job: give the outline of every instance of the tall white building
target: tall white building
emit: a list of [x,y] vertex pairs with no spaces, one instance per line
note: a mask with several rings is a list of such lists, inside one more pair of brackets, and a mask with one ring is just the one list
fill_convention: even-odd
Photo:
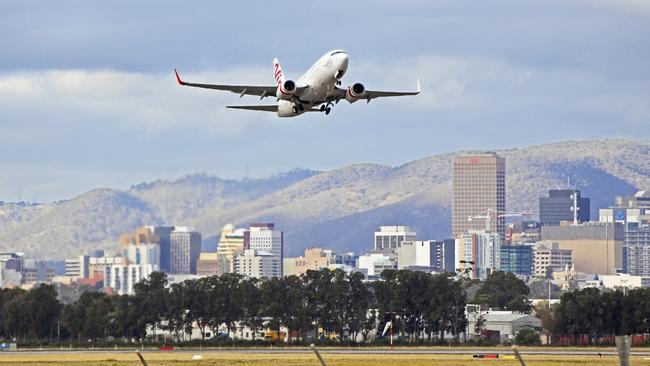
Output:
[[394,249],[399,248],[403,242],[409,242],[416,241],[416,232],[412,231],[408,226],[380,226],[380,230],[374,233],[374,246],[375,250]]
[[261,278],[282,277],[282,261],[277,256],[272,253],[251,249],[247,249],[236,257],[234,263],[234,272],[248,277],[257,278]]
[[82,255],[76,258],[70,258],[65,260],[65,276],[72,277],[76,279],[85,278],[89,278],[90,276],[89,268],[90,260],[90,256],[86,255]]
[[484,279],[492,272],[499,269],[500,265],[500,259],[501,243],[499,234],[495,232],[487,232],[484,230],[470,230],[456,240],[456,268],[468,270],[471,278]]
[[196,265],[201,249],[201,234],[197,232],[193,231],[186,227],[175,227],[175,229],[170,236],[170,272],[173,274],[196,274]]
[[104,287],[112,289],[116,293],[121,295],[126,294],[134,294],[134,286],[141,280],[147,278],[154,270],[152,265],[137,265],[133,264],[127,265],[117,265],[109,265],[105,267],[104,278]]
[[160,271],[160,245],[156,243],[149,243],[147,244],[130,244],[125,246],[123,255],[126,260],[127,264],[132,264],[144,266],[151,265],[154,271]]
[[278,258],[280,265],[280,276],[282,276],[282,265],[284,257],[283,252],[283,232],[275,229],[274,223],[262,223],[260,224],[252,224],[248,231],[244,232],[244,248],[256,251],[270,253]]

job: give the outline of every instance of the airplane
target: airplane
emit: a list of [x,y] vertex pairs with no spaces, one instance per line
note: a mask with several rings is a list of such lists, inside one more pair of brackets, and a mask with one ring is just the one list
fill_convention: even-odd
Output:
[[240,98],[246,95],[258,96],[261,100],[267,97],[276,97],[276,104],[266,105],[247,105],[225,106],[228,108],[272,112],[276,112],[279,117],[294,117],[307,112],[324,112],[327,116],[335,104],[344,99],[351,103],[364,99],[369,102],[374,98],[416,95],[420,93],[420,84],[418,79],[416,91],[408,92],[379,91],[367,90],[363,84],[357,82],[346,88],[339,88],[342,79],[348,68],[348,54],[342,50],[331,50],[325,54],[296,81],[286,78],[277,58],[273,59],[273,69],[276,85],[263,86],[206,84],[186,82],[181,79],[176,69],[174,69],[177,81],[181,86],[185,86],[228,91],[239,94]]

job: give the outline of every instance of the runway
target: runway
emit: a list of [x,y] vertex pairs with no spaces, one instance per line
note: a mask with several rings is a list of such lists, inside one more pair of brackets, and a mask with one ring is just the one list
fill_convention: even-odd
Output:
[[[378,349],[372,348],[319,348],[319,352],[323,354],[364,355],[467,355],[486,353],[513,354],[513,349],[477,348],[446,348],[418,349],[399,348],[393,349],[382,348]],[[312,354],[312,350],[305,348],[257,348],[253,349],[247,348],[242,349],[222,348],[187,348],[170,351],[163,351],[156,349],[145,349],[139,350],[143,353],[191,353],[256,354]],[[38,354],[42,355],[104,353],[113,353],[117,354],[134,353],[136,349],[110,349],[96,348],[94,349],[65,349],[61,350],[41,349],[29,349],[0,352],[0,358],[4,355],[29,355]],[[594,356],[611,356],[617,354],[615,348],[589,349],[563,349],[559,348],[547,349],[524,349],[518,350],[521,355],[545,355]],[[631,356],[650,356],[650,349],[646,350],[631,351]]]

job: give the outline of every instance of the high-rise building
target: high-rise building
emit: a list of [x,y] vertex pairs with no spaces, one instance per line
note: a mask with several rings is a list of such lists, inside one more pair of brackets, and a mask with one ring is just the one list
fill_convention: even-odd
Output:
[[[501,240],[505,240],[505,222],[502,216],[505,212],[506,208],[505,158],[500,157],[495,153],[479,153],[475,154],[459,155],[454,158],[453,165],[452,232],[453,239],[461,238],[470,230],[486,230],[486,219],[490,231],[498,233]],[[474,216],[482,216],[487,217],[482,219],[469,219]]]
[[529,244],[518,243],[516,244],[502,245],[500,252],[500,269],[501,271],[514,273],[515,275],[527,277],[532,275],[534,266],[533,255],[533,246]]
[[650,225],[646,225],[632,230],[625,230],[625,244],[624,248],[625,254],[624,256],[626,261],[623,272],[629,273],[630,275],[641,276],[650,276]]
[[[580,197],[580,190],[568,189],[553,189],[548,191],[548,197],[539,197],[539,216],[541,225],[560,225],[561,221],[574,222],[574,214],[573,207],[575,202],[577,209],[577,220],[579,223],[588,222],[590,219],[590,199],[585,197]],[[574,203],[574,194],[576,195]]]
[[127,264],[132,264],[144,266],[148,265],[152,266],[153,271],[160,271],[160,245],[156,243],[148,243],[146,244],[128,244],[123,250],[123,256]]
[[77,279],[89,278],[90,276],[89,268],[90,256],[86,255],[82,255],[75,258],[70,258],[65,260],[65,276],[70,277]]
[[134,294],[134,286],[141,280],[147,278],[153,271],[152,265],[140,265],[132,264],[128,265],[114,264],[105,267],[104,278],[104,289],[110,289],[120,295],[129,294]]
[[433,266],[437,272],[442,272],[444,271],[452,273],[456,271],[455,264],[455,239],[445,239],[441,241],[432,241],[432,243],[435,247],[435,262]]
[[152,226],[153,231],[155,235],[159,237],[160,253],[160,270],[164,272],[170,272],[171,268],[171,233],[175,230],[175,226]]
[[490,274],[500,268],[501,242],[499,235],[495,232],[487,232],[484,230],[470,230],[456,241],[456,267],[462,271],[467,270],[471,278],[480,279],[484,279]]
[[259,224],[252,224],[249,229],[250,230],[244,232],[244,248],[254,250],[261,253],[263,252],[272,254],[276,256],[280,264],[280,276],[282,276],[283,250],[283,232],[275,229],[274,223],[261,223]]
[[176,229],[172,226],[143,226],[135,229],[135,231],[131,233],[122,234],[119,239],[121,255],[124,255],[124,250],[127,245],[150,244],[158,244],[160,248],[159,269],[164,272],[170,272],[170,253],[171,233]]
[[559,226],[542,226],[542,240],[547,241],[557,242],[560,249],[572,249],[572,257],[574,266],[577,271],[592,274],[615,274],[623,268],[624,226],[619,223],[590,222],[577,225],[565,223]]
[[240,274],[247,277],[256,278],[263,278],[282,277],[282,262],[277,255],[268,252],[253,250],[255,249],[247,249],[235,258],[234,269],[234,273]]
[[220,239],[217,248],[216,253],[223,257],[228,263],[228,272],[233,272],[234,270],[233,266],[235,257],[244,252],[244,237],[245,229],[237,229],[231,224],[227,224],[222,229]]
[[560,249],[558,242],[549,242],[541,241],[535,244],[533,253],[534,261],[533,270],[534,268],[534,276],[540,278],[547,278],[553,272],[562,270],[568,267],[573,267],[572,254],[572,249]]
[[173,274],[196,274],[196,265],[201,249],[201,234],[197,232],[193,231],[186,227],[176,227],[170,237],[170,272]]
[[416,241],[416,232],[412,231],[408,226],[380,226],[380,230],[374,233],[374,249],[377,250],[396,249],[400,247],[403,242],[409,242]]

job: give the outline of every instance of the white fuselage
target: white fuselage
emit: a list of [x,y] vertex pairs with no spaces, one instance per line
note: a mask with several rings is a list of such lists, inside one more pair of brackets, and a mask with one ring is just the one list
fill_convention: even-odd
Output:
[[290,117],[300,115],[312,107],[325,102],[330,102],[327,98],[332,94],[338,83],[347,70],[348,64],[348,57],[347,53],[341,50],[333,50],[328,52],[312,65],[296,82],[298,87],[307,87],[300,96],[299,101],[304,107],[303,111],[296,113],[293,108],[297,102],[289,100],[278,100],[278,116],[283,117]]

